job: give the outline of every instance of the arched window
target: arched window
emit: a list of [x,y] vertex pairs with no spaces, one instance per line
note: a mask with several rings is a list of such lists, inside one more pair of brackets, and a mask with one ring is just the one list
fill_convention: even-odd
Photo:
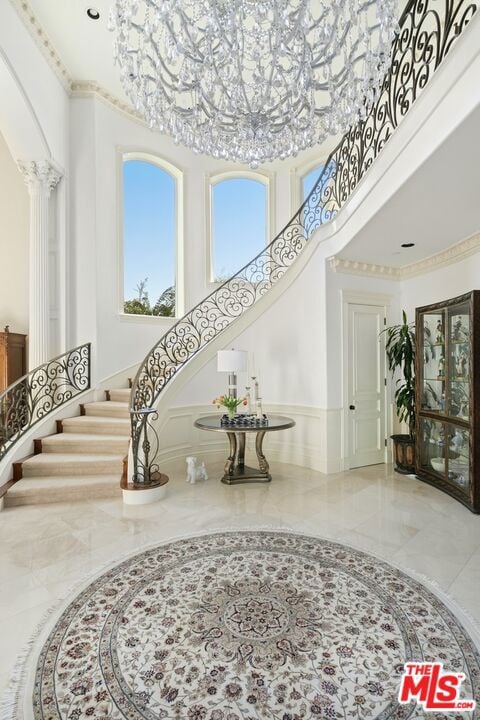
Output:
[[126,155],[123,159],[123,312],[129,314],[173,317],[177,315],[178,299],[177,265],[178,255],[178,177],[146,156]]
[[[301,202],[304,202],[316,184],[325,168],[324,164],[317,165],[301,177]],[[332,171],[325,175],[322,181],[322,187],[326,184],[331,176],[334,175],[335,166],[335,162],[331,161],[328,167]]]
[[210,227],[211,231],[211,258],[210,281],[219,282],[226,280],[245,265],[266,246],[268,238],[268,207],[269,203],[268,192],[268,179],[252,175],[246,176],[233,176],[220,178],[212,182],[211,187]]

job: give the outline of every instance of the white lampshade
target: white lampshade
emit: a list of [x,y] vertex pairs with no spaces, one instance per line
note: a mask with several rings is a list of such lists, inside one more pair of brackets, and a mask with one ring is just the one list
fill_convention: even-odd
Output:
[[247,361],[248,353],[245,351],[240,351],[231,349],[233,350],[217,351],[217,370],[220,372],[228,372],[230,373],[243,371],[247,369]]

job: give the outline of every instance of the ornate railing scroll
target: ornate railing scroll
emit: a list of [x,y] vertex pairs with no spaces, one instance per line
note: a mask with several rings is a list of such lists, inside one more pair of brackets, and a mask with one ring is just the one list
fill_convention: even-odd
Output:
[[341,209],[425,86],[477,10],[477,3],[466,0],[409,0],[399,22],[399,32],[393,43],[392,62],[376,103],[357,124],[346,133],[328,159],[314,188],[289,223],[261,253],[181,318],[158,342],[147,355],[138,372],[132,387],[132,447],[134,462],[134,477],[138,476],[140,438],[142,427],[137,411],[155,406],[161,392],[176,373],[206,345],[262,297],[282,276],[299,255],[310,237],[319,226],[330,221]]
[[76,396],[90,388],[91,370],[91,345],[87,343],[71,350],[36,368],[10,386],[0,394],[0,461],[11,448],[38,422]]

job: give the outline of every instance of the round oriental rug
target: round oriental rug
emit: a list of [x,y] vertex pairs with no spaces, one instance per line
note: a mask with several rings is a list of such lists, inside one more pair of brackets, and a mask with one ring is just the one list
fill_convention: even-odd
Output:
[[[447,606],[417,581],[384,562],[340,544],[291,533],[265,531],[222,533],[177,541],[143,552],[115,567],[90,584],[64,611],[42,648],[35,675],[33,705],[35,720],[277,720],[447,718],[439,713],[425,713],[415,704],[401,705],[396,701],[404,662],[441,660],[446,668],[466,674],[461,696],[480,700],[480,658],[472,640]],[[463,716],[450,713],[448,719]]]

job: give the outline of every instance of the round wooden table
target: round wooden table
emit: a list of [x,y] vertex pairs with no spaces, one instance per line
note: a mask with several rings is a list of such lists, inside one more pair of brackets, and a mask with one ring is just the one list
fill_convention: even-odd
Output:
[[[269,415],[266,422],[252,425],[238,425],[222,424],[220,416],[210,416],[202,417],[195,421],[195,427],[209,431],[225,433],[229,440],[230,450],[221,481],[228,485],[252,482],[271,482],[271,477],[267,460],[263,452],[263,441],[266,433],[283,430],[293,427],[296,423],[293,419],[283,416]],[[255,447],[259,468],[253,468],[245,465],[245,446],[247,433],[256,433]]]

